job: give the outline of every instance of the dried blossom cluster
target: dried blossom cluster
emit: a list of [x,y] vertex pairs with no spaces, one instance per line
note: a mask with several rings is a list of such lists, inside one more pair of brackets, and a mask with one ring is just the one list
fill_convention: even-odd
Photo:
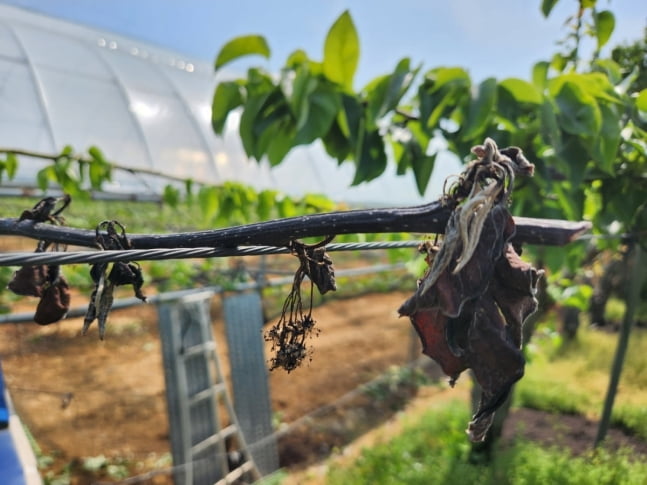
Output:
[[[34,317],[36,324],[47,325],[64,319],[70,307],[70,288],[62,274],[59,265],[50,264],[46,265],[24,266],[15,272],[7,288],[19,295],[40,297]],[[143,301],[147,301],[141,290],[143,283],[142,270],[137,262],[119,262],[111,263],[96,263],[91,266],[90,274],[94,283],[94,287],[84,321],[82,332],[84,335],[93,321],[98,319],[100,339],[104,337],[107,318],[112,305],[114,288],[121,285],[133,285],[135,296]],[[63,225],[65,221],[60,214],[72,202],[69,194],[59,198],[47,197],[38,202],[32,209],[24,210],[17,222],[28,220],[37,223],[47,223]],[[100,250],[122,250],[131,248],[131,244],[126,236],[125,229],[118,221],[103,221],[97,227],[95,233],[95,245]],[[37,245],[36,252],[66,250],[55,244],[42,240]]]
[[[308,245],[295,241],[291,242],[290,247],[293,254],[298,257],[300,265],[295,274],[291,291],[284,303],[279,321],[268,330],[265,335],[265,340],[272,343],[272,351],[276,353],[270,360],[270,371],[280,367],[289,372],[300,366],[304,359],[312,354],[305,343],[307,339],[319,333],[315,326],[315,321],[312,317],[313,286],[316,285],[321,294],[336,290],[336,286],[332,261],[325,251],[325,246],[333,237],[329,237],[322,242],[314,245]],[[301,295],[301,287],[303,280],[307,275],[310,280],[310,294],[307,314],[304,310]]]

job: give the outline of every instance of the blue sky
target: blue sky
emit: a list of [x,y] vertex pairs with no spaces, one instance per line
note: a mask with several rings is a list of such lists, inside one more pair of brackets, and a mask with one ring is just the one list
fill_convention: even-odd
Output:
[[[401,0],[397,1],[375,0],[41,0],[0,0],[4,3],[21,6],[62,18],[97,27],[166,47],[191,57],[211,61],[224,42],[237,35],[259,33],[266,37],[272,50],[272,58],[268,61],[261,59],[245,60],[243,65],[258,64],[276,70],[295,48],[304,48],[312,58],[320,58],[326,32],[335,19],[346,9],[350,10],[360,36],[361,54],[356,83],[358,87],[374,77],[392,70],[401,57],[410,57],[415,64],[423,63],[423,70],[440,65],[456,65],[467,67],[476,81],[492,75],[501,78],[512,76],[528,78],[533,63],[549,58],[556,50],[555,42],[565,36],[564,20],[576,10],[576,0],[561,0],[549,18],[545,20],[540,11],[540,0]],[[616,15],[616,29],[609,45],[640,38],[647,21],[647,8],[643,0],[598,0],[598,9],[610,8]]]

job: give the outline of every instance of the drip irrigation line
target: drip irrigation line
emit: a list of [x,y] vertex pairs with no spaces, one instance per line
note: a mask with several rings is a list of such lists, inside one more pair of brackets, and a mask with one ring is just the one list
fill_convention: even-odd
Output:
[[[47,264],[58,265],[87,263],[91,264],[109,262],[201,258],[285,254],[290,254],[290,250],[286,247],[268,246],[245,246],[234,248],[188,248],[154,249],[111,250],[99,251],[37,252],[17,252],[0,254],[0,266],[30,266]],[[389,242],[340,243],[329,244],[325,249],[330,252],[408,248],[419,247],[420,241],[391,241]]]

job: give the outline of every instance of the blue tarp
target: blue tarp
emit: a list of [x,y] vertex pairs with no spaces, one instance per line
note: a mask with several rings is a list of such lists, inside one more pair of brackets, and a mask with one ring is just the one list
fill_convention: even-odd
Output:
[[4,485],[25,485],[26,483],[24,472],[15,445],[9,426],[9,416],[10,412],[8,403],[6,397],[6,392],[2,370],[0,367],[0,482]]

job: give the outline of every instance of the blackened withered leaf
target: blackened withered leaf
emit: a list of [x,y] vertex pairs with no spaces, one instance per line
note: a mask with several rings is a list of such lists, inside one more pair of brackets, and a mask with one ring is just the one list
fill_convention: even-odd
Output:
[[41,325],[47,325],[63,319],[69,310],[70,304],[70,294],[69,285],[62,275],[59,275],[53,283],[47,283],[44,288],[34,316],[34,321]]
[[96,263],[91,266],[90,273],[92,280],[95,284],[98,284],[101,278],[105,273],[107,269],[108,263]]
[[305,267],[307,275],[314,283],[322,296],[329,291],[336,291],[336,283],[333,265],[333,261],[326,252],[324,247],[306,248],[308,256],[308,261]]
[[[435,257],[431,268],[422,280],[415,294],[399,308],[400,315],[412,315],[419,309],[440,308],[442,313],[450,317],[459,317],[465,303],[480,297],[487,288],[497,260],[501,257],[506,243],[514,234],[514,222],[507,208],[500,203],[490,211],[483,225],[480,239],[470,260],[458,274],[453,272],[458,257],[462,250],[461,239],[457,237],[458,227],[456,214],[452,215],[448,224],[444,241],[439,252]],[[448,257],[445,253],[449,253],[449,261],[440,272],[436,270],[441,260]]]
[[538,281],[543,274],[543,270],[538,270],[529,263],[522,260],[512,246],[508,243],[504,257],[497,261],[494,278],[491,285],[492,295],[499,308],[506,320],[508,333],[517,347],[521,347],[521,335],[523,322],[536,311],[538,303],[536,297]]
[[457,322],[443,314],[439,308],[418,310],[411,318],[412,323],[423,345],[423,353],[427,355],[439,363],[444,373],[450,377],[450,383],[453,384],[467,367],[467,365],[462,358],[453,351],[446,336],[449,328],[452,324],[461,325]]
[[[515,232],[514,223],[505,203],[499,203],[493,207],[487,215],[471,258],[458,273],[454,273],[457,259],[462,251],[462,239],[456,236],[457,227],[455,216],[451,219],[441,248],[415,294],[404,303],[399,310],[400,314],[409,316],[423,344],[423,352],[437,362],[453,383],[464,369],[470,368],[483,391],[479,408],[469,424],[468,433],[472,441],[482,441],[491,424],[494,413],[509,395],[512,385],[523,376],[525,363],[520,347],[521,324],[537,308],[534,293],[539,272],[521,260],[508,242]],[[450,259],[437,263],[443,252],[448,251],[443,257]],[[436,264],[441,264],[440,270],[433,273]]]
[[37,266],[24,266],[15,272],[7,287],[15,294],[23,296],[32,296],[39,297],[42,295],[43,287],[47,280],[47,265],[39,265]]
[[144,282],[141,269],[139,264],[131,262],[115,262],[109,274],[108,280],[116,286],[132,284],[136,297],[146,302],[146,298],[141,291]]
[[468,432],[472,441],[482,441],[492,421],[494,413],[506,399],[510,392],[512,385],[524,375],[525,360],[518,346],[508,338],[505,321],[492,296],[489,292],[479,299],[473,311],[473,318],[468,337],[468,345],[469,351],[465,355],[465,359],[482,389],[481,400],[478,409],[469,425]]

